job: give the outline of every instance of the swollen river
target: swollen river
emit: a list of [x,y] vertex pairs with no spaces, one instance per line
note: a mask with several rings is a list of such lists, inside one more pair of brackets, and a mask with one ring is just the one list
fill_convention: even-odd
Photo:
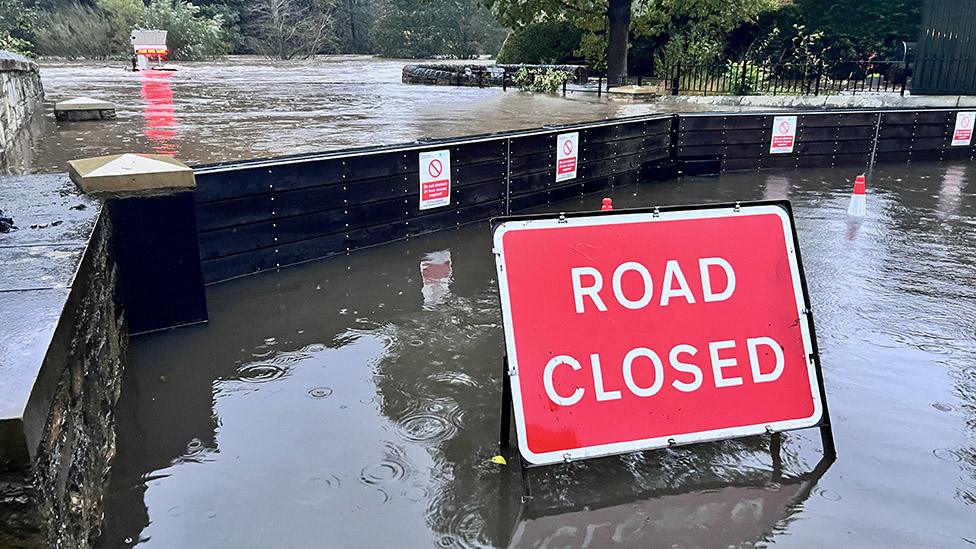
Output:
[[[596,120],[676,109],[672,106],[597,97],[595,93],[571,93],[566,97],[518,92],[512,89],[410,85],[401,83],[401,70],[406,61],[346,55],[285,62],[252,57],[231,57],[216,61],[181,63],[178,72],[126,72],[124,62],[82,62],[42,61],[40,70],[47,100],[30,133],[32,141],[19,147],[11,171],[40,173],[65,172],[67,160],[114,153],[143,152],[170,154],[189,164],[196,164],[413,141],[424,137],[437,138]],[[55,102],[85,96],[116,103],[116,120],[55,123],[52,113]]]
[[[976,540],[976,186],[974,165],[945,163],[877,168],[868,178],[867,219],[853,223],[846,214],[853,170],[807,170],[737,174],[622,187],[609,192],[617,208],[761,199],[792,200],[817,330],[838,455],[836,462],[822,463],[818,430],[784,433],[780,460],[771,458],[769,436],[648,452],[532,471],[533,500],[523,506],[518,466],[491,463],[497,451],[503,341],[495,272],[487,224],[473,225],[209,287],[210,323],[133,339],[118,415],[118,450],[111,473],[102,545],[161,547],[613,547],[744,547],[773,544],[789,547],[970,547]],[[326,126],[307,128],[296,114],[291,145],[253,131],[240,133],[263,151],[301,150],[330,131]],[[598,209],[600,195],[546,207],[546,211]],[[210,120],[193,126],[200,136],[236,129]],[[353,130],[348,143],[377,131],[372,127]],[[387,130],[403,141],[408,120]],[[209,160],[215,153],[202,146],[194,159]],[[257,125],[291,117],[279,111]],[[566,102],[568,111],[594,104]],[[501,106],[483,107],[487,119]],[[496,94],[500,103],[520,96]]]

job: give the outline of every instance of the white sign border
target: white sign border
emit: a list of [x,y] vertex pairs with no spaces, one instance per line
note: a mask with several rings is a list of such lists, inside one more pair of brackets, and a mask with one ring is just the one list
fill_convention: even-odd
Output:
[[[529,219],[503,222],[494,230],[493,241],[505,333],[506,349],[512,387],[512,397],[519,451],[522,457],[531,465],[543,465],[664,448],[675,446],[756,435],[771,431],[783,431],[814,427],[820,423],[823,413],[817,367],[812,357],[814,352],[809,317],[803,312],[807,310],[790,218],[785,209],[774,205],[746,205],[739,208],[729,207],[640,213],[599,215],[561,219]],[[504,248],[504,235],[510,231],[561,228],[697,219],[706,219],[776,214],[782,221],[796,301],[796,310],[800,325],[814,406],[813,414],[806,418],[675,435],[669,435],[627,442],[613,443],[573,449],[539,453],[532,452],[527,445],[524,411],[521,396],[519,370],[513,326]]]

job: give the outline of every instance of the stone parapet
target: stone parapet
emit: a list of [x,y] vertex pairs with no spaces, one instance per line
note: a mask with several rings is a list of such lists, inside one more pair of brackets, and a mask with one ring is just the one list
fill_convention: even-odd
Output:
[[23,56],[0,50],[0,170],[13,163],[8,157],[15,144],[22,138],[34,112],[43,101],[43,90],[37,64]]

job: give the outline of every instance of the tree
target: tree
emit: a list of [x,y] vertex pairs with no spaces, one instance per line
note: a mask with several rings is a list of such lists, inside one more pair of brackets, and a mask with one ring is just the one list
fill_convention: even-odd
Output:
[[744,21],[754,18],[761,12],[774,6],[773,0],[489,0],[484,0],[498,15],[503,23],[516,27],[545,20],[568,20],[588,34],[582,38],[581,52],[592,66],[599,67],[605,62],[610,83],[617,84],[628,75],[628,51],[632,36],[651,38],[650,42],[660,46],[659,58],[672,60],[691,58],[702,60],[719,56],[725,41],[725,35]]
[[7,50],[25,54],[30,53],[31,45],[29,39],[30,31],[37,17],[33,10],[27,8],[21,0],[0,0],[0,50]]
[[248,42],[255,51],[277,59],[307,58],[321,52],[334,43],[335,36],[332,4],[322,0],[258,0],[249,11],[249,18],[245,26]]
[[229,46],[225,36],[222,17],[218,15],[210,17],[203,15],[199,7],[184,0],[152,0],[148,6],[140,24],[141,28],[167,30],[167,43],[174,59],[203,59],[223,55],[229,52]]
[[97,5],[106,15],[112,30],[113,49],[118,52],[129,50],[131,32],[144,17],[146,8],[141,0],[97,0]]
[[846,0],[797,0],[796,5],[806,25],[813,30],[824,33],[825,41],[829,42],[841,38],[846,38],[865,54],[871,50],[878,52],[888,49],[898,49],[901,41],[913,41],[917,39],[920,27],[922,0],[860,0],[853,2]]
[[426,58],[441,56],[456,58],[468,58],[480,54],[497,52],[507,32],[497,24],[490,12],[480,5],[478,0],[384,0],[371,34],[376,53],[389,57]]
[[375,19],[376,3],[370,0],[339,0],[336,15],[336,23],[337,37],[342,51],[348,53],[372,53],[372,46],[369,34],[369,30]]

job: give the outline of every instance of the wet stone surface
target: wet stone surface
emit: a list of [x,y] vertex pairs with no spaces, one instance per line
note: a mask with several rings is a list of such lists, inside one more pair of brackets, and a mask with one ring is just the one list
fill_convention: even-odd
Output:
[[0,305],[3,316],[0,341],[0,512],[0,547],[90,547],[100,533],[104,479],[115,450],[114,407],[119,391],[126,338],[115,296],[115,269],[111,251],[111,228],[99,202],[80,195],[65,175],[0,178],[0,191],[6,216],[12,217],[17,228],[0,235]]
[[[767,436],[563,465],[533,473],[534,502],[521,508],[518,468],[490,463],[497,449],[503,340],[488,226],[476,225],[209,287],[210,324],[135,339],[118,412],[118,453],[113,463],[102,545],[271,547],[590,546],[728,547],[772,542],[785,546],[965,547],[976,541],[976,369],[976,293],[976,169],[971,165],[935,164],[880,168],[868,176],[868,218],[854,223],[845,215],[854,171],[816,170],[728,175],[618,188],[611,192],[616,208],[770,198],[793,200],[814,310],[839,459],[824,471],[816,429],[784,434],[781,463],[771,460]],[[550,206],[549,211],[599,208],[599,195]]]

